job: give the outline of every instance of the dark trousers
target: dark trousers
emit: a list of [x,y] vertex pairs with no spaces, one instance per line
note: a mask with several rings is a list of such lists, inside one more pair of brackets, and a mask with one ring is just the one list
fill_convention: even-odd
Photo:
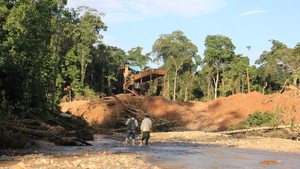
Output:
[[143,131],[142,140],[143,142],[145,139],[145,145],[148,145],[148,142],[150,138],[150,132],[148,131]]

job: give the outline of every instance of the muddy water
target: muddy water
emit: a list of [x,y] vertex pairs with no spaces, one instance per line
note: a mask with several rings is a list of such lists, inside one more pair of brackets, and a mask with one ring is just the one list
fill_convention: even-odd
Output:
[[226,168],[231,169],[236,168],[263,169],[268,168],[277,169],[298,169],[300,165],[300,153],[281,153],[269,151],[265,151],[249,149],[242,149],[201,144],[183,143],[154,143],[147,146],[129,146],[125,147],[120,145],[120,141],[115,143],[115,140],[110,140],[113,146],[106,150],[110,152],[121,153],[133,153],[142,154],[145,159],[153,164],[163,168],[174,169],[180,168],[191,169],[222,169]]
[[265,168],[280,169],[298,169],[300,165],[300,153],[281,153],[269,151],[264,151],[248,149],[242,149],[226,147],[222,147],[211,145],[188,143],[150,143],[150,145],[141,147],[137,146],[123,146],[122,143],[123,139],[120,138],[102,135],[95,135],[95,141],[89,142],[94,146],[78,147],[69,147],[55,146],[43,147],[33,150],[37,153],[42,153],[47,155],[60,156],[66,156],[105,151],[115,153],[130,153],[141,154],[143,159],[150,162],[154,166],[158,166],[162,168],[175,169],[180,168],[189,169],[200,168],[205,169],[238,168],[261,169]]

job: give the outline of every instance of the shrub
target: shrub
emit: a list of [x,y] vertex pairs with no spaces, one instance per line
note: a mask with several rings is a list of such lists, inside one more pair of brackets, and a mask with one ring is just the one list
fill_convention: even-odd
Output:
[[277,113],[266,112],[264,113],[257,111],[256,111],[252,114],[250,114],[246,120],[238,124],[230,126],[229,129],[229,130],[233,130],[244,129],[251,127],[269,126],[276,126],[282,123],[282,118],[281,114],[277,112]]
[[272,122],[276,116],[272,113],[268,112],[262,113],[258,111],[254,112],[254,113],[249,115],[247,120],[243,122],[242,121],[242,125],[249,127],[253,127],[262,126],[270,124],[270,122]]

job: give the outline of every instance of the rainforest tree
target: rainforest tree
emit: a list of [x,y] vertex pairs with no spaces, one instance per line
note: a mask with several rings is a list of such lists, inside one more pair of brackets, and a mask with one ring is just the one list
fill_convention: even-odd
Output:
[[[152,51],[155,56],[155,60],[162,60],[164,64],[162,67],[168,70],[168,75],[173,74],[172,80],[173,80],[172,100],[176,100],[176,95],[178,86],[177,81],[179,76],[185,72],[195,72],[197,65],[198,61],[200,60],[197,54],[198,49],[184,34],[183,32],[178,30],[173,32],[170,34],[164,34],[159,37],[155,42],[152,47]],[[184,91],[185,86],[181,86]],[[188,83],[185,82],[183,85]]]

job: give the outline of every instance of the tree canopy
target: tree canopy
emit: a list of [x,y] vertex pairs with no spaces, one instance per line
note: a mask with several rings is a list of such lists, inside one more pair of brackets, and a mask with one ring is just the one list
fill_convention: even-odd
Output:
[[[102,32],[109,29],[102,20],[104,13],[89,7],[81,7],[77,9],[71,9],[65,8],[67,1],[47,0],[40,0],[36,1],[28,0],[19,1],[13,0],[8,1],[0,0],[0,117],[17,117],[44,118],[50,116],[51,112],[59,111],[56,107],[62,101],[66,101],[66,95],[71,94],[70,99],[93,99],[123,92],[122,70],[125,64],[138,66],[143,70],[148,70],[152,62],[160,62],[161,68],[167,70],[168,74],[162,79],[152,82],[152,84],[159,83],[164,84],[161,95],[168,99],[183,101],[196,100],[210,100],[222,96],[227,96],[238,93],[243,93],[256,90],[265,93],[272,93],[281,91],[285,83],[299,87],[300,65],[300,42],[292,49],[278,40],[270,40],[272,47],[261,54],[255,65],[249,65],[249,57],[235,52],[235,46],[230,38],[223,35],[207,35],[204,41],[204,55],[200,57],[197,46],[180,30],[176,30],[168,34],[161,34],[153,44],[152,51],[144,52],[141,46],[132,47],[128,52],[117,46],[109,46],[102,41],[103,36]],[[251,50],[250,44],[246,49]]]
[[177,78],[184,74],[186,72],[194,72],[198,66],[195,60],[199,60],[199,56],[197,54],[198,49],[184,34],[183,32],[178,30],[173,32],[170,34],[161,35],[159,39],[156,40],[152,48],[152,53],[156,56],[154,60],[162,60],[164,63],[162,67],[168,70],[171,75],[173,71],[174,76],[170,77],[173,81],[173,94],[172,96],[173,100],[176,100],[177,86]]

